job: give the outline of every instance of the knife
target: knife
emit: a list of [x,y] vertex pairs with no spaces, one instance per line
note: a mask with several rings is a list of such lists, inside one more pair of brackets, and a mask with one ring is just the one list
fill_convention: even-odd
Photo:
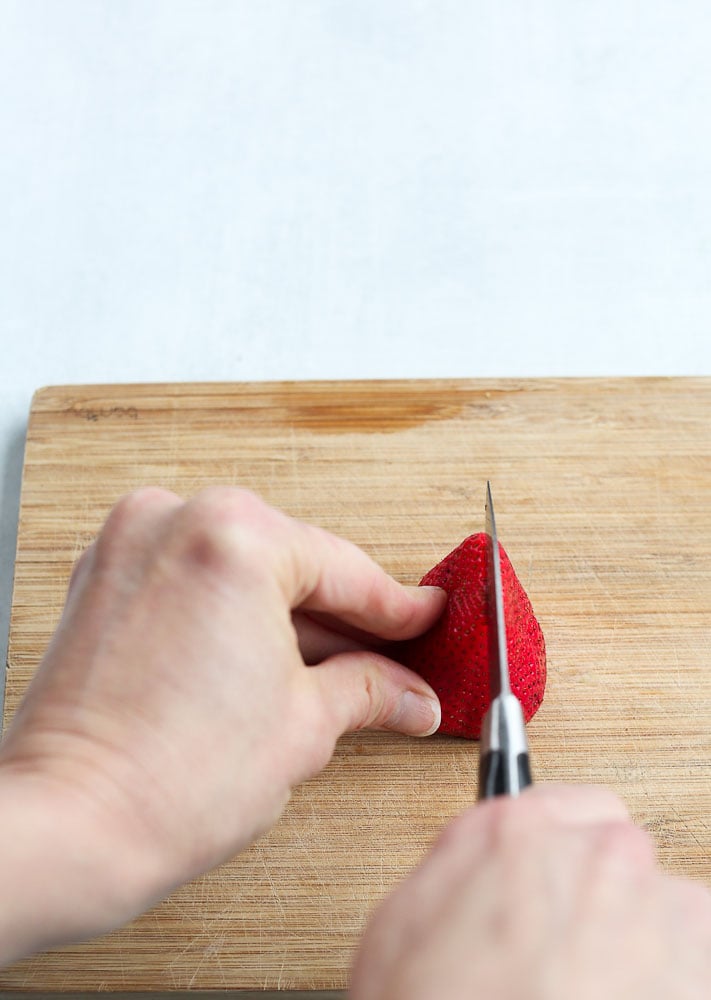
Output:
[[490,483],[486,482],[485,529],[487,537],[487,569],[488,635],[491,703],[482,725],[479,773],[479,800],[501,795],[517,796],[532,783],[526,734],[522,706],[515,694],[511,691],[507,650],[505,613],[501,571],[500,555]]

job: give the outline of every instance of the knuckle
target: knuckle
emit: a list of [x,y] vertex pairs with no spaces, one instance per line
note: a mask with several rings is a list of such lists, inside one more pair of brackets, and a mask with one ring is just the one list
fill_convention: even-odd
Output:
[[589,785],[577,790],[584,794],[589,808],[594,808],[597,814],[607,816],[623,823],[629,823],[629,813],[623,800],[610,788],[599,785]]
[[440,849],[454,857],[460,852],[468,859],[466,863],[476,866],[486,859],[496,859],[513,872],[526,857],[538,856],[545,841],[541,841],[541,829],[535,824],[530,823],[529,811],[519,798],[498,796],[480,802],[456,818],[445,831]]
[[652,839],[648,833],[630,821],[625,822],[612,822],[601,825],[597,831],[594,844],[594,852],[601,867],[647,867],[653,865],[655,852]]
[[248,519],[257,517],[262,510],[267,509],[267,505],[253,491],[241,487],[219,486],[212,486],[200,491],[189,502],[188,506],[200,509],[204,509],[216,517],[228,521]]
[[117,501],[111,510],[94,544],[96,563],[98,567],[111,563],[122,554],[138,523],[148,510],[153,510],[157,507],[165,506],[174,495],[165,490],[155,487],[143,487],[126,494]]
[[199,494],[186,504],[182,516],[176,525],[177,541],[180,556],[194,568],[216,575],[233,574],[243,569],[257,575],[267,564],[270,547],[269,518],[270,509],[254,494],[246,490],[221,487],[212,487]]
[[528,810],[521,799],[499,796],[483,801],[460,815],[450,825],[449,838],[454,841],[462,839],[470,841],[475,830],[477,840],[484,844],[488,852],[501,852],[518,851],[518,846],[522,836],[530,837],[532,831],[526,817]]
[[359,689],[359,701],[355,729],[372,728],[407,733],[418,730],[419,718],[413,718],[413,710],[412,691],[404,686],[401,668],[388,661],[383,655],[375,652],[363,654],[365,667]]
[[368,664],[364,671],[362,682],[358,687],[358,695],[357,706],[353,722],[353,732],[369,727],[376,727],[385,724],[395,705],[390,705],[377,670],[373,664]]
[[397,700],[393,691],[388,691],[378,670],[373,666],[369,666],[365,672],[363,688],[364,694],[361,719],[358,728],[363,728],[367,726],[380,726],[388,724],[396,713]]
[[165,504],[173,495],[166,490],[156,487],[142,487],[122,496],[113,507],[106,521],[105,530],[119,534],[132,527],[133,523],[146,511]]
[[146,510],[158,506],[162,506],[174,499],[175,495],[161,487],[148,486],[141,487],[126,494],[118,500],[109,517],[116,516],[117,520],[131,520]]

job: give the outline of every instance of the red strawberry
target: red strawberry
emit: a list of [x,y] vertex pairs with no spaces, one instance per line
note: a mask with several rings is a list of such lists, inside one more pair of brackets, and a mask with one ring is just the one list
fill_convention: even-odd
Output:
[[[394,657],[425,678],[438,694],[443,711],[439,733],[479,739],[483,718],[490,704],[486,578],[488,538],[484,532],[468,537],[425,575],[419,584],[440,586],[448,592],[449,598],[442,616],[428,632],[418,638],[402,643]],[[521,701],[526,722],[532,717],[542,702],[546,677],[546,663],[544,638],[528,598],[504,550],[500,544],[501,566],[507,634],[507,648],[512,691]]]

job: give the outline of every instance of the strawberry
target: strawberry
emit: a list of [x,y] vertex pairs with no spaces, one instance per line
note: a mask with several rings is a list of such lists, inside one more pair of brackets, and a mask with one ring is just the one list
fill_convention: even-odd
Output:
[[[448,592],[449,598],[443,614],[431,629],[420,637],[401,643],[394,657],[424,677],[439,695],[442,709],[441,733],[473,739],[479,739],[483,718],[490,704],[486,580],[488,539],[484,532],[468,537],[422,578],[420,585],[440,586]],[[546,663],[544,638],[528,598],[501,544],[500,552],[511,688],[522,703],[525,720],[529,721],[542,702],[546,677]]]

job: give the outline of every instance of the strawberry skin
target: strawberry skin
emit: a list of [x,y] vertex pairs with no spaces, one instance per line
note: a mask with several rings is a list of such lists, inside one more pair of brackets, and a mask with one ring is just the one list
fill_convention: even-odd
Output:
[[[394,657],[424,677],[438,694],[442,709],[440,733],[474,739],[480,738],[482,722],[490,703],[486,577],[487,569],[487,534],[479,533],[468,537],[425,575],[419,584],[443,587],[450,595],[443,614],[431,629],[420,637],[401,643]],[[521,702],[525,720],[529,721],[542,702],[546,677],[546,662],[544,637],[529,600],[501,544],[500,552],[511,688]]]

